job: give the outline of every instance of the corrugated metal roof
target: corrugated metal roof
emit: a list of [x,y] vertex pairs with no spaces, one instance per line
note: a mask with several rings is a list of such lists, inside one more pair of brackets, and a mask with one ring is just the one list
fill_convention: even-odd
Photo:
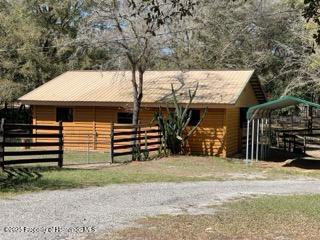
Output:
[[[144,90],[143,103],[155,103],[166,102],[171,96],[171,82],[178,93],[179,102],[184,103],[188,102],[188,89],[194,89],[199,82],[199,88],[196,96],[193,102],[195,104],[235,104],[240,95],[252,76],[254,70],[246,71],[190,71],[186,72],[178,71],[147,71],[144,75]],[[113,103],[128,103],[132,102],[133,95],[132,90],[131,75],[131,71],[69,71],[37,88],[19,99],[23,104],[34,104],[39,103],[43,104],[66,103],[90,103],[102,103],[106,105]]]
[[272,111],[279,109],[285,108],[290,106],[294,106],[300,104],[302,104],[320,109],[320,105],[297,97],[291,96],[283,96],[281,98],[269,101],[265,103],[256,105],[249,108],[247,112],[247,119],[250,120],[252,119],[267,118]]

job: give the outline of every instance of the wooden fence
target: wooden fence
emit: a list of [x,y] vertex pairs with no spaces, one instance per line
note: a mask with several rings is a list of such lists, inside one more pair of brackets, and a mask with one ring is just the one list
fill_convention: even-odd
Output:
[[[5,123],[4,119],[2,119],[0,129],[0,166],[3,170],[6,165],[37,163],[57,162],[59,167],[63,167],[63,127],[61,121],[58,126],[50,125],[42,125],[20,124]],[[42,147],[38,150],[28,150],[34,147]],[[45,130],[47,133],[39,133],[38,130]],[[34,156],[31,158],[25,158],[25,156]],[[6,157],[11,157],[10,160],[6,160]],[[40,158],[40,156],[44,156],[47,158]],[[15,148],[20,147],[18,150]]]
[[114,163],[114,157],[129,155],[133,156],[137,151],[140,153],[147,153],[157,151],[159,151],[162,146],[162,138],[161,131],[158,126],[141,125],[121,124],[113,124],[112,122],[111,129],[110,139],[111,143],[110,146],[111,162]]

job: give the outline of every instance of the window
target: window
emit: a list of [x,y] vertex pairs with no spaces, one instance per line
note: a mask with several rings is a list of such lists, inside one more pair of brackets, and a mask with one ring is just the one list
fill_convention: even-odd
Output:
[[133,116],[133,114],[128,112],[119,112],[117,118],[117,122],[121,124],[132,124]]
[[197,110],[193,109],[189,111],[191,111],[191,118],[189,124],[191,126],[196,126],[200,120],[200,110]]
[[71,108],[62,107],[58,107],[57,109],[56,107],[56,121],[58,122],[62,121],[63,122],[73,122],[73,109]]

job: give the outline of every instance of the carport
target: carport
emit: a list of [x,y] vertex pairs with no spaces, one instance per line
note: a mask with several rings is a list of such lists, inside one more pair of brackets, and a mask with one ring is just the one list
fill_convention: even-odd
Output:
[[[320,110],[320,105],[312,102],[295,97],[291,96],[284,96],[278,99],[269,101],[268,102],[250,107],[247,112],[247,123],[246,146],[246,161],[252,161],[261,159],[265,160],[268,156],[270,151],[271,143],[271,115],[273,111],[281,109],[292,106],[300,105],[301,104],[305,106],[305,110],[308,111],[310,107],[319,108]],[[251,140],[250,137],[250,132],[251,134]]]

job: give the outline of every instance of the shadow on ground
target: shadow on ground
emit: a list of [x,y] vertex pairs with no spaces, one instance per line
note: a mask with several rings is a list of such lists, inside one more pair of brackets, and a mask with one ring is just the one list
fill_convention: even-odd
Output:
[[299,158],[301,159],[296,159],[284,164],[283,167],[295,167],[303,169],[316,170],[320,170],[320,159],[306,158]]
[[0,175],[0,193],[11,192],[15,193],[19,192],[40,190],[49,189],[58,189],[72,187],[73,183],[64,179],[49,179],[44,176],[48,172],[60,172],[77,171],[77,169],[62,169],[55,167],[25,167],[27,168],[21,167],[16,167],[14,168],[6,168]]

